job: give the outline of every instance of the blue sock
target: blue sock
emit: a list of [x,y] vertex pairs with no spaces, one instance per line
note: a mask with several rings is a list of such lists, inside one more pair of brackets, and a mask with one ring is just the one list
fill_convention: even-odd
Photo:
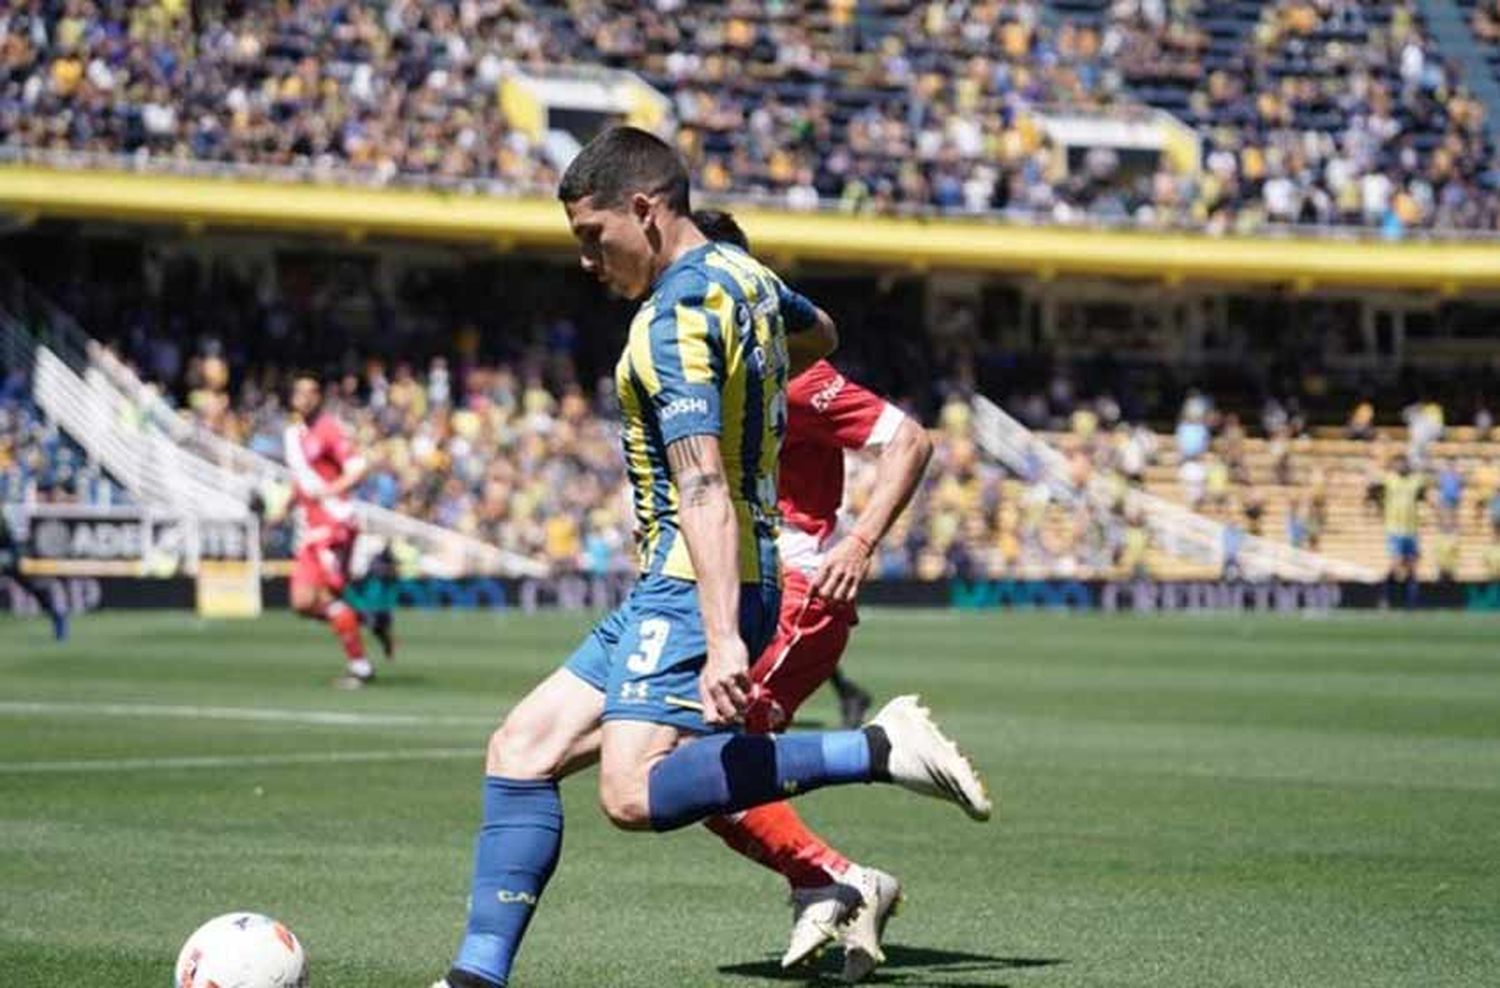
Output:
[[677,749],[653,767],[648,783],[652,828],[659,831],[676,829],[711,816],[735,812],[830,785],[872,781],[879,772],[872,773],[871,745],[865,731],[805,732],[782,735],[724,734],[703,738]]
[[558,862],[563,830],[563,811],[555,781],[524,781],[488,776],[485,781],[482,825],[477,839],[468,925],[453,970],[487,984],[505,986],[515,956],[538,901]]

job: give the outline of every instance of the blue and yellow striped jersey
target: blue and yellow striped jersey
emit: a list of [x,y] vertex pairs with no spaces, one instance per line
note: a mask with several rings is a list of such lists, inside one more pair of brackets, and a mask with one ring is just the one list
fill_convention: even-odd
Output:
[[739,566],[742,583],[779,580],[775,546],[778,461],[786,423],[787,327],[803,328],[815,319],[812,304],[789,288],[769,269],[733,245],[709,243],[687,252],[663,273],[631,323],[627,344],[616,368],[616,384],[622,412],[622,442],[634,503],[641,573],[695,580],[695,573],[678,522],[679,493],[669,471],[666,445],[692,434],[718,436],[729,489],[739,523]]
[[1425,478],[1418,474],[1409,474],[1405,476],[1392,472],[1384,478],[1384,504],[1385,530],[1387,535],[1413,536],[1418,532],[1420,516],[1419,506],[1425,494]]

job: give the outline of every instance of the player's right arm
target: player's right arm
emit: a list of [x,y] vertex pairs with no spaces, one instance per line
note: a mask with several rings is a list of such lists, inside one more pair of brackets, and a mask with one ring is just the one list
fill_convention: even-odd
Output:
[[727,484],[717,435],[688,435],[667,446],[668,463],[679,494],[678,522],[697,576],[698,595],[708,653],[700,681],[700,698],[707,723],[731,723],[747,706],[750,686],[748,650],[739,634],[739,540],[738,523]]
[[302,439],[305,427],[297,424],[290,424],[285,428],[283,436],[284,450],[284,458],[293,478],[294,489],[304,495],[315,498],[322,497],[326,492],[326,486],[306,458],[302,443]]
[[651,320],[646,346],[631,345],[632,361],[654,407],[677,500],[677,524],[693,566],[707,648],[706,662],[699,680],[705,720],[711,724],[728,723],[737,717],[749,700],[749,654],[739,632],[739,527],[720,447],[722,428],[722,355],[726,327],[732,326],[732,301],[718,288],[703,282],[664,302]]

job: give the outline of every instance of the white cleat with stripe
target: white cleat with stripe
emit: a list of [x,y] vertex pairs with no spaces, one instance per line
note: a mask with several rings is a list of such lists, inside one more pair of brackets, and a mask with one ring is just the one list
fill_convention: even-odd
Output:
[[892,782],[914,792],[955,803],[975,821],[987,821],[992,813],[992,803],[979,774],[955,743],[941,732],[917,695],[904,695],[888,702],[868,725],[883,729],[890,745],[888,768]]

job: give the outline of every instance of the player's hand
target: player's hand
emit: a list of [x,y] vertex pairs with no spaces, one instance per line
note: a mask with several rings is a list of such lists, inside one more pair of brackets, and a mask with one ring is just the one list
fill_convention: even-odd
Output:
[[828,553],[811,583],[811,593],[836,603],[849,604],[856,599],[860,585],[868,571],[870,554],[865,545],[855,538],[844,538]]
[[705,722],[711,725],[725,725],[737,721],[748,705],[751,692],[748,651],[742,639],[735,634],[719,639],[709,641],[707,657],[699,680],[700,698]]

